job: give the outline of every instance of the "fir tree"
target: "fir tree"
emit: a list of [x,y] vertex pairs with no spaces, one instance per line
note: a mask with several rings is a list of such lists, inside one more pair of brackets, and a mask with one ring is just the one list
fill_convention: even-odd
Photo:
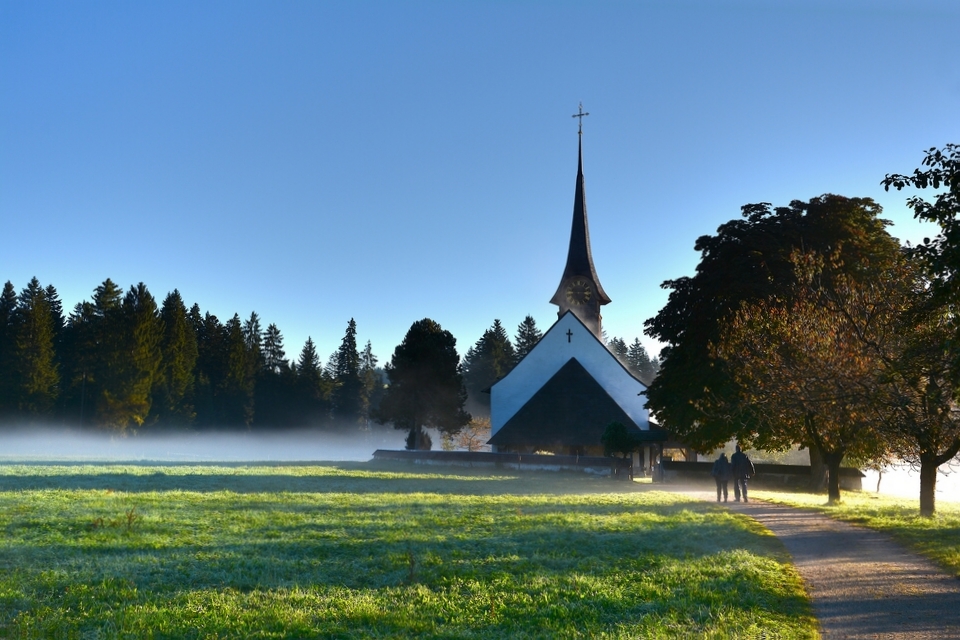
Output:
[[319,386],[321,374],[321,363],[314,344],[312,337],[308,336],[297,362],[297,373],[299,378],[315,386]]
[[270,324],[263,335],[261,366],[257,379],[255,391],[255,417],[254,424],[259,428],[279,428],[289,426],[293,423],[292,401],[296,395],[296,373],[291,368],[286,358],[282,335],[276,324]]
[[98,415],[101,422],[121,430],[142,425],[149,415],[155,386],[158,380],[162,356],[161,351],[162,327],[156,301],[142,282],[131,288],[123,299],[120,309],[120,335],[114,339],[120,345],[119,352],[114,354],[113,366],[110,371],[101,377],[100,397],[98,403]]
[[542,333],[537,327],[535,320],[531,315],[527,315],[518,327],[515,339],[515,345],[516,359],[518,362],[529,353],[542,337]]
[[243,334],[249,356],[256,371],[263,367],[262,354],[263,333],[261,329],[259,315],[255,312],[251,312],[250,318],[243,323]]
[[61,342],[62,383],[65,396],[62,403],[64,417],[83,426],[93,413],[94,388],[92,384],[97,350],[95,307],[87,301],[76,304],[66,321]]
[[435,427],[446,433],[456,433],[472,418],[464,409],[466,393],[461,376],[455,338],[432,319],[424,319],[413,324],[400,344],[395,350],[390,363],[386,368],[389,384],[376,416],[379,423],[392,422],[395,428],[408,430],[408,448],[419,449],[429,446],[423,427]]
[[195,328],[197,338],[198,356],[196,369],[195,394],[196,422],[204,426],[217,426],[225,424],[227,419],[223,412],[221,393],[225,383],[227,367],[226,350],[226,330],[217,317],[207,312],[201,317],[199,307],[195,304],[191,309],[189,317]]
[[100,424],[122,427],[114,411],[115,399],[125,356],[124,324],[122,314],[123,291],[109,278],[95,289],[92,304],[92,312],[89,317],[82,315],[89,323],[82,333],[83,340],[81,357],[85,364],[81,384],[87,390],[81,393],[90,401],[94,421]]
[[384,392],[383,370],[377,367],[378,359],[373,353],[371,342],[368,340],[360,357],[360,375],[363,386],[361,417],[368,424],[378,407]]
[[13,284],[7,280],[0,295],[0,421],[12,416],[16,409],[16,387],[14,379],[16,333],[15,318],[17,303],[17,295]]
[[50,309],[54,332],[55,339],[55,343],[58,344],[65,325],[62,302],[55,287],[51,284],[45,288],[45,292],[46,300]]
[[282,369],[287,368],[288,366],[284,349],[282,334],[276,324],[270,324],[265,332],[263,340],[263,361],[262,365],[264,370],[276,374],[281,373]]
[[463,376],[470,402],[470,410],[489,414],[490,402],[490,394],[483,392],[511,370],[517,360],[513,346],[498,318],[491,327],[487,329],[475,345],[468,350],[463,362]]
[[60,372],[55,358],[53,318],[44,290],[34,276],[20,294],[15,315],[16,327],[14,357],[15,362],[14,379],[17,389],[17,409],[21,416],[31,419],[51,417],[59,392]]
[[197,337],[178,289],[168,294],[163,303],[160,314],[163,327],[163,335],[161,343],[162,365],[155,394],[154,409],[161,422],[170,425],[189,425],[196,416],[193,403],[195,372],[198,356]]
[[253,401],[255,384],[253,355],[249,350],[240,318],[236,313],[225,326],[226,332],[226,348],[227,368],[222,391],[223,408],[227,424],[248,426],[252,423],[254,411]]
[[607,344],[608,348],[617,358],[622,364],[627,365],[628,348],[625,342],[622,338],[614,337]]
[[629,369],[643,381],[648,384],[656,375],[659,370],[659,363],[649,357],[645,349],[637,337],[630,346],[627,355],[627,365]]
[[297,396],[295,421],[301,424],[324,425],[328,417],[328,410],[329,382],[325,375],[312,338],[308,337],[300,354],[297,365]]
[[336,355],[334,374],[335,385],[333,399],[334,416],[339,421],[346,424],[356,424],[360,419],[363,406],[363,384],[360,374],[360,356],[357,349],[356,334],[356,322],[352,317],[348,323],[346,331]]

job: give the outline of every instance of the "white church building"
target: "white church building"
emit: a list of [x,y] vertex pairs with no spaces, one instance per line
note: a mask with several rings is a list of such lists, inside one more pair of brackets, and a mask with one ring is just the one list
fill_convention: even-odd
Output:
[[491,386],[491,445],[494,451],[526,453],[547,452],[558,454],[603,455],[602,436],[609,423],[620,422],[644,444],[645,467],[670,435],[651,424],[645,404],[647,386],[623,365],[601,340],[601,306],[610,302],[596,274],[590,246],[583,173],[581,127],[572,229],[565,271],[551,302],[559,306],[558,319],[529,353],[505,376]]

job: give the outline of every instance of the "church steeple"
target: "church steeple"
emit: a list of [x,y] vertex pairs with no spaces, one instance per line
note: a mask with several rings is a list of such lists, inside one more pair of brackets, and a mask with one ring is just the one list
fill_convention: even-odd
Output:
[[579,113],[573,116],[580,118],[581,125],[578,135],[578,165],[570,240],[566,265],[558,288],[550,302],[559,306],[558,315],[562,315],[568,310],[572,310],[599,338],[601,334],[601,318],[600,307],[611,301],[601,285],[594,266],[590,244],[584,184],[582,152],[582,117],[589,115],[583,112],[581,104]]

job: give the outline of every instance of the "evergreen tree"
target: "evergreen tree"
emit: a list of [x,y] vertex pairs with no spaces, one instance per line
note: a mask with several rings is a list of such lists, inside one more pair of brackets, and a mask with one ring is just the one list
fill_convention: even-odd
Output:
[[516,355],[512,344],[498,318],[491,327],[487,329],[474,346],[469,349],[463,361],[463,376],[469,398],[471,411],[488,414],[490,409],[490,395],[484,391],[510,371],[516,362]]
[[270,324],[263,335],[261,367],[257,377],[255,392],[255,417],[254,424],[259,428],[281,428],[294,424],[292,406],[296,396],[296,373],[290,366],[286,358],[282,335],[276,324]]
[[98,415],[101,423],[123,430],[133,425],[140,426],[145,422],[150,412],[155,385],[158,381],[162,357],[160,345],[163,331],[156,302],[143,282],[131,287],[121,303],[119,318],[119,335],[113,338],[119,348],[112,356],[113,367],[101,376],[100,396],[98,400]]
[[51,417],[59,392],[60,372],[56,362],[54,346],[54,323],[45,292],[35,276],[20,293],[15,316],[14,380],[17,388],[17,409],[21,416],[31,419]]
[[9,419],[16,410],[17,396],[14,378],[16,334],[15,316],[17,305],[17,295],[13,284],[7,280],[0,295],[0,420]]
[[236,313],[225,326],[227,341],[226,345],[227,369],[222,394],[224,413],[228,424],[249,426],[253,420],[254,408],[253,404],[255,380],[253,355],[249,349],[240,318]]
[[363,407],[363,383],[360,373],[360,355],[357,349],[356,334],[356,321],[351,317],[340,346],[336,354],[334,377],[335,383],[333,399],[334,416],[340,422],[346,424],[355,424],[360,420]]
[[389,384],[376,416],[379,423],[392,422],[395,428],[409,431],[408,448],[421,449],[429,445],[423,427],[435,427],[446,433],[456,433],[472,418],[464,409],[466,392],[459,366],[459,357],[456,351],[456,339],[433,320],[424,319],[413,324],[400,344],[395,350],[390,363],[386,368]]
[[516,360],[518,361],[527,355],[539,341],[542,337],[542,332],[537,328],[535,320],[531,315],[527,315],[518,327],[515,338],[516,352]]
[[90,422],[93,411],[94,388],[92,384],[97,346],[95,333],[96,325],[95,309],[92,303],[85,301],[76,304],[66,321],[61,342],[62,382],[64,393],[62,404],[64,417],[82,426]]
[[259,315],[255,312],[251,312],[249,319],[243,323],[243,334],[249,356],[254,367],[257,371],[263,366],[262,355],[263,333],[261,329]]
[[55,287],[51,284],[45,288],[45,294],[47,303],[50,309],[54,332],[55,342],[58,344],[65,325],[62,302]]
[[189,317],[195,328],[197,339],[198,355],[196,371],[195,392],[196,423],[203,426],[218,426],[226,423],[227,419],[223,412],[220,400],[221,391],[225,383],[227,367],[226,350],[226,330],[217,317],[207,312],[201,317],[199,307],[195,304],[191,309]]
[[160,313],[163,329],[161,345],[162,363],[157,387],[155,393],[154,410],[162,423],[169,425],[187,425],[192,423],[196,416],[193,403],[195,372],[198,356],[197,335],[188,317],[186,307],[178,290],[174,290],[165,297]]
[[263,342],[263,360],[262,365],[265,370],[279,375],[283,369],[288,367],[283,344],[283,338],[279,329],[276,324],[270,324],[265,332]]
[[122,304],[123,296],[122,288],[117,285],[111,279],[107,278],[102,284],[95,288],[93,299],[93,304],[98,316],[103,317],[113,311],[119,310]]
[[648,384],[655,378],[659,368],[659,363],[655,360],[650,358],[637,337],[630,346],[627,356],[627,365],[629,369],[643,381]]
[[622,338],[614,337],[607,344],[608,348],[624,366],[627,366],[628,347]]
[[89,363],[91,369],[85,372],[85,380],[81,381],[81,385],[86,387],[85,395],[91,402],[94,421],[100,424],[118,426],[112,408],[115,402],[114,396],[125,357],[124,324],[122,314],[123,291],[109,278],[95,289],[92,304],[92,314],[89,318],[90,326],[82,346],[84,350],[83,359]]
[[364,422],[368,424],[378,407],[384,392],[383,370],[377,367],[378,359],[373,353],[371,343],[368,339],[360,358],[360,375],[363,386],[361,415]]
[[295,405],[297,409],[294,419],[297,423],[325,426],[328,418],[328,401],[330,390],[330,383],[324,372],[312,338],[308,337],[299,357],[297,365],[297,401]]

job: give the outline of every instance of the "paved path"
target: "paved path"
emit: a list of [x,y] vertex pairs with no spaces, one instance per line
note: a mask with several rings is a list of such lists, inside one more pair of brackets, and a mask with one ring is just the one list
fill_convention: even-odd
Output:
[[[728,507],[758,520],[783,542],[805,582],[825,639],[895,638],[899,639],[960,638],[960,579],[945,573],[928,560],[907,550],[883,534],[835,520],[814,512],[752,500],[749,504],[729,502]],[[715,500],[715,493],[693,492],[707,500]]]

